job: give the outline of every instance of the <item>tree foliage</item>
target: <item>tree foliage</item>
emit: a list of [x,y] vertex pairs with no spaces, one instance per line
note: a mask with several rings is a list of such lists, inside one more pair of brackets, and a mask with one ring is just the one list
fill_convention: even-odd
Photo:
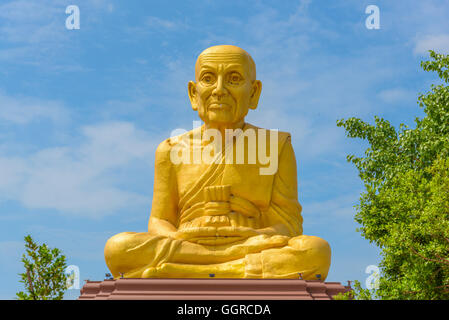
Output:
[[39,245],[35,243],[31,236],[27,235],[25,239],[26,254],[23,254],[22,259],[25,269],[24,273],[19,274],[21,278],[20,282],[24,283],[26,290],[25,292],[21,291],[16,294],[19,300],[61,300],[67,287],[67,281],[68,277],[65,273],[66,265],[66,258],[57,248],[51,249],[45,244]]
[[333,300],[372,300],[376,298],[376,292],[373,288],[372,290],[362,288],[360,283],[358,280],[354,280],[354,284],[353,285],[352,290],[345,293],[339,293],[333,297]]
[[387,120],[377,117],[373,126],[357,118],[342,119],[337,122],[338,126],[345,128],[348,137],[368,140],[369,146],[363,158],[350,155],[346,158],[355,165],[365,186],[365,190],[361,195],[355,219],[361,226],[358,230],[367,239],[381,248],[382,260],[380,264],[381,272],[379,288],[376,293],[381,299],[449,299],[449,96],[449,56],[429,51],[432,60],[421,62],[423,70],[436,72],[443,81],[441,85],[431,85],[431,91],[419,96],[418,103],[424,110],[425,116],[421,119],[415,118],[416,127],[412,129],[402,123],[398,131]]

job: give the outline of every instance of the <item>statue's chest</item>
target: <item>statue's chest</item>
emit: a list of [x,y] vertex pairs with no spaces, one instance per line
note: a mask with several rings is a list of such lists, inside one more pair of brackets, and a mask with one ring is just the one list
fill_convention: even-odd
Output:
[[204,186],[221,185],[230,185],[233,194],[246,199],[252,202],[262,209],[269,206],[273,182],[273,175],[260,175],[260,166],[251,164],[238,164],[226,165],[221,169],[211,170],[210,165],[204,164],[195,164],[183,165],[177,168],[177,174],[178,192],[181,199],[186,193],[192,193],[192,189],[196,189],[199,193]]
[[261,209],[268,207],[270,202],[273,183],[273,176],[263,175],[260,174],[260,167],[256,165],[246,164],[241,164],[239,165],[226,166],[223,175],[222,184],[227,185],[232,185],[231,189],[233,194],[251,201]]

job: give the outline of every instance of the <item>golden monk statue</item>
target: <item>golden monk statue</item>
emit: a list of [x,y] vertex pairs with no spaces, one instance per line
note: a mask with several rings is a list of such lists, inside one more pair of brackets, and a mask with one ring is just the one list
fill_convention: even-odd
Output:
[[327,242],[319,237],[302,235],[301,207],[298,202],[296,161],[289,133],[262,129],[246,123],[244,119],[249,110],[257,107],[262,87],[261,82],[257,80],[255,63],[249,54],[238,46],[222,45],[206,49],[198,57],[195,68],[195,82],[189,81],[188,92],[193,110],[197,111],[204,124],[200,127],[163,141],[156,150],[154,189],[152,207],[147,233],[123,232],[112,237],[106,242],[105,253],[106,263],[114,277],[137,278],[207,278],[212,274],[219,278],[292,278],[315,279],[320,274],[322,281],[326,278],[330,265],[331,251]]

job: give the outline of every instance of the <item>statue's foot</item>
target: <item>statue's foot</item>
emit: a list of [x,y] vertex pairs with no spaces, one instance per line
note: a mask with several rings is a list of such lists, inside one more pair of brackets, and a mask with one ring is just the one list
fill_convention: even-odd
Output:
[[267,249],[260,253],[248,254],[245,258],[245,278],[269,278],[278,279],[299,278],[299,273],[306,280],[316,280],[319,274],[320,280],[325,280],[327,276],[331,260],[331,252],[329,244],[324,240],[318,237],[312,236],[302,235],[290,239],[287,246],[280,248]]
[[143,271],[141,278],[157,278],[158,272],[157,268],[151,267],[148,268]]

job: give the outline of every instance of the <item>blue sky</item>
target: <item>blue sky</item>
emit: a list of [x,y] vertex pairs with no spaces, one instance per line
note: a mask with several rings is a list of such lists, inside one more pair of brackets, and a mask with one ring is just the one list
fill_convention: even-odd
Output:
[[[242,47],[253,56],[263,88],[259,108],[248,115],[247,121],[256,125],[291,132],[298,165],[299,199],[303,207],[304,233],[322,237],[332,245],[333,259],[328,281],[366,280],[365,267],[379,263],[379,250],[359,235],[353,220],[356,205],[363,186],[354,167],[346,161],[346,154],[363,152],[367,144],[346,138],[343,128],[336,128],[336,119],[356,116],[372,122],[375,114],[396,124],[403,123],[413,125],[413,118],[424,115],[416,103],[419,92],[426,92],[437,76],[421,71],[419,62],[428,57],[427,49],[449,53],[449,3],[443,0],[417,1],[255,1],[219,0],[145,1],[19,0],[0,2],[0,259],[0,299],[11,299],[22,288],[17,274],[22,271],[23,236],[29,233],[38,241],[62,249],[70,264],[79,266],[82,279],[101,280],[108,271],[103,258],[104,244],[110,236],[123,231],[145,231],[151,209],[155,147],[176,128],[190,129],[197,116],[191,109],[187,95],[187,82],[194,79],[194,64],[198,54],[210,45],[233,44]],[[380,30],[367,30],[365,9],[370,3],[380,7]],[[65,8],[73,4],[80,8],[80,30],[67,30]],[[78,290],[70,290],[65,298],[77,298]]]

